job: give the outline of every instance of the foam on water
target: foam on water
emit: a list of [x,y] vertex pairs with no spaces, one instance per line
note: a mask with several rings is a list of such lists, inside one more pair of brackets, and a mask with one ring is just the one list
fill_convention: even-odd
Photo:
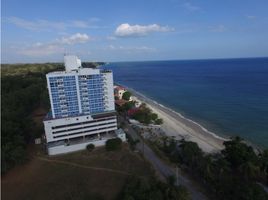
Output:
[[216,137],[235,136],[239,136],[262,147],[268,147],[268,62],[268,58],[259,58],[257,59],[233,59],[178,61],[162,61],[142,62],[112,63],[105,67],[113,70],[115,81],[142,93],[140,97],[149,96],[152,103],[177,115],[184,119],[197,125],[203,130]]

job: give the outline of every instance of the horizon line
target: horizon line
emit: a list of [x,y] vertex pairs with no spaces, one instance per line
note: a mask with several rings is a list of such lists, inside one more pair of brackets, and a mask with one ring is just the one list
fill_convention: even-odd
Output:
[[[255,56],[257,57],[232,57],[214,58],[202,58],[184,59],[165,59],[147,60],[141,60],[117,61],[82,61],[82,63],[85,62],[98,62],[111,63],[115,63],[132,62],[149,62],[166,61],[182,61],[205,60],[220,60],[237,59],[257,59],[268,58],[268,56],[259,56],[261,57]],[[59,63],[63,63],[65,62],[55,61],[50,61],[46,62],[23,62],[5,63],[1,63],[0,65],[5,65],[26,64],[46,64]]]

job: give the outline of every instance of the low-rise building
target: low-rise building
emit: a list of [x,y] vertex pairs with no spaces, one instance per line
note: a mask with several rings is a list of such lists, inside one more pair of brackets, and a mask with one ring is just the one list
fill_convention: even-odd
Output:
[[119,100],[121,100],[123,96],[123,94],[127,91],[124,87],[120,86],[115,86],[114,90],[114,94],[116,98],[117,96]]

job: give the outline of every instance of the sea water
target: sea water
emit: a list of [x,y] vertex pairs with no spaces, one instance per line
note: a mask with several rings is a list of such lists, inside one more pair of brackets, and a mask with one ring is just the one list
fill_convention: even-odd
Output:
[[132,88],[142,93],[152,99],[170,108],[199,123],[207,129],[219,135],[228,136],[239,136],[261,147],[268,148],[268,58],[248,58],[246,59],[222,59],[200,60],[166,61],[125,62],[111,63],[105,66],[105,68],[112,69],[114,74],[114,81]]

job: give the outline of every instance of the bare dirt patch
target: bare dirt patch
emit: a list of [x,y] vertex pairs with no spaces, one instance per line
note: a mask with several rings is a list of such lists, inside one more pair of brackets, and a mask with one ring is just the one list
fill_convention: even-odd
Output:
[[121,191],[127,178],[132,174],[140,176],[149,176],[154,175],[150,165],[146,162],[138,155],[130,151],[127,146],[125,146],[121,151],[111,152],[106,152],[104,148],[100,148],[96,149],[92,152],[83,151],[66,155],[51,157],[43,155],[37,152],[30,161],[26,164],[15,168],[2,177],[2,200],[29,199],[42,199],[40,200],[54,199],[116,199]]

